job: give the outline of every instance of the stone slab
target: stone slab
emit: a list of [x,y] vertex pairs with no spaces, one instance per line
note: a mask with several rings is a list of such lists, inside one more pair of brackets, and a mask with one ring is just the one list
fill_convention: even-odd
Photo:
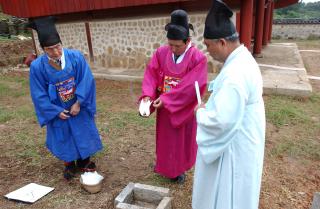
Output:
[[309,82],[309,80],[305,71],[298,71],[279,69],[274,69],[260,66],[261,71],[263,79],[264,94],[272,94],[285,95],[301,97],[309,97],[312,92],[312,87]]
[[142,81],[143,77],[144,76],[136,76],[121,74],[113,74],[97,73],[93,73],[93,74],[95,78],[99,78],[111,80],[120,81]]
[[256,59],[260,67],[263,80],[264,92],[266,94],[273,94],[294,96],[301,97],[309,97],[312,92],[312,87],[311,85],[299,51],[297,45],[294,43],[277,43],[273,44],[270,44],[265,47],[262,52],[263,54],[262,58],[258,58]]
[[155,209],[170,209],[172,208],[171,201],[172,203],[172,198],[170,197],[164,197],[160,203],[159,204],[157,208]]
[[131,202],[133,198],[133,193],[134,183],[130,182],[122,191],[115,199],[114,206],[117,207],[118,203],[124,203]]
[[312,204],[311,209],[320,209],[320,192],[316,192],[314,195],[313,201]]

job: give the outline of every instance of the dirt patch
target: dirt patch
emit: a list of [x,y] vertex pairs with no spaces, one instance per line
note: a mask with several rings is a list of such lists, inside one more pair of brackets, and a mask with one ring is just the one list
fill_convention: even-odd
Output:
[[7,42],[1,41],[0,44],[0,55],[1,53],[0,62],[0,67],[13,66],[15,66],[19,64],[22,64],[24,60],[28,55],[34,51],[32,43],[32,40],[26,40],[22,41],[18,40],[13,40]]

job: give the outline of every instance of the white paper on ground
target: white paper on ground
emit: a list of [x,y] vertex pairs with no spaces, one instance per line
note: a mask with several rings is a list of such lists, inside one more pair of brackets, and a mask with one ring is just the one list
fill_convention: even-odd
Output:
[[21,201],[29,203],[33,203],[53,190],[55,188],[43,186],[35,183],[31,183],[29,184],[5,195],[5,197],[9,199]]
[[201,98],[200,94],[199,85],[197,81],[195,81],[195,87],[196,93],[198,104],[199,106],[201,103]]
[[85,172],[85,173],[81,175],[81,180],[83,184],[88,185],[95,185],[101,182],[104,178],[104,177],[99,174],[95,171],[96,172]]
[[150,108],[151,102],[150,100],[146,101],[146,102],[142,99],[140,103],[139,109],[140,115],[146,117],[150,116]]

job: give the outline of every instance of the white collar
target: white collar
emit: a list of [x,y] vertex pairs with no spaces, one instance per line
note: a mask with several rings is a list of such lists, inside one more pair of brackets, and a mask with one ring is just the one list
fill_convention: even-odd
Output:
[[[61,63],[61,69],[64,69],[65,67],[65,60],[64,49],[62,49],[62,54],[60,59]],[[54,59],[50,58],[46,53],[46,57],[47,56],[49,60],[53,60],[54,62]]]
[[242,43],[241,45],[237,47],[237,48],[230,53],[225,62],[224,65],[226,65],[234,59],[232,58],[235,58],[237,54],[238,54],[244,49],[245,49],[244,45]]
[[191,41],[190,41],[186,49],[183,54],[181,54],[178,58],[176,62],[175,61],[174,57],[174,53],[172,53],[172,57],[173,61],[177,64],[181,63],[187,51],[191,48],[192,44]]

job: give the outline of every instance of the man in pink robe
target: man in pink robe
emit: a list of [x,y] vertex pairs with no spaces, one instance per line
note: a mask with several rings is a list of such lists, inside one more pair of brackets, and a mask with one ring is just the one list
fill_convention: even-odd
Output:
[[189,28],[193,29],[192,25],[188,23],[187,13],[182,10],[175,10],[171,15],[171,22],[167,24],[165,28],[167,32],[168,44],[157,49],[146,68],[142,85],[142,94],[140,98],[141,102],[153,101],[151,105],[151,112],[157,109],[156,132],[156,160],[155,171],[161,175],[180,183],[185,182],[185,171],[191,169],[195,162],[197,150],[196,140],[196,122],[194,114],[194,109],[197,104],[197,100],[195,88],[195,81],[198,81],[201,94],[205,91],[207,80],[207,60],[204,54],[195,47],[191,42],[189,34]]

